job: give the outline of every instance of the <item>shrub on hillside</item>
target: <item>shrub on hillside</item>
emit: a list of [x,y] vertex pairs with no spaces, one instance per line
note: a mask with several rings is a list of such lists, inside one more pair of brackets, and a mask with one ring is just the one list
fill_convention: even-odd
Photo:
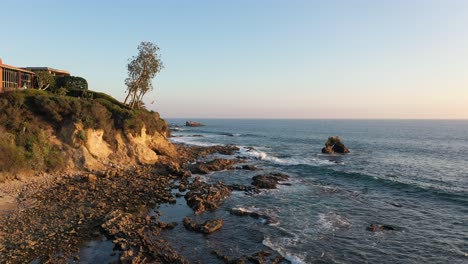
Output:
[[[0,171],[7,172],[16,171],[24,167],[26,159],[23,149],[15,144],[15,135],[1,131],[0,134]],[[6,180],[0,178],[0,182]]]
[[55,88],[57,89],[62,88],[62,87],[67,89],[68,90],[76,89],[83,90],[87,90],[88,88],[88,84],[86,80],[84,78],[76,76],[56,76],[55,79]]

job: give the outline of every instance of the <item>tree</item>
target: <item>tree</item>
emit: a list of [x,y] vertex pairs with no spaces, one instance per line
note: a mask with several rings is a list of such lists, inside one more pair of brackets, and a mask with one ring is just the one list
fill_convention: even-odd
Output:
[[138,55],[131,58],[127,66],[128,72],[128,76],[125,81],[128,93],[125,99],[124,103],[127,104],[127,100],[130,108],[135,109],[133,108],[140,109],[143,105],[142,100],[145,94],[153,89],[152,80],[161,69],[163,69],[163,64],[158,53],[159,51],[159,47],[151,42],[141,42],[138,48]]
[[47,71],[39,71],[35,73],[36,77],[36,81],[37,87],[39,90],[45,90],[49,88],[49,87],[53,87],[55,84],[55,79],[53,75]]
[[88,84],[86,80],[84,78],[76,76],[56,76],[55,81],[55,87],[58,89],[63,87],[69,90],[75,89],[86,90],[88,89]]

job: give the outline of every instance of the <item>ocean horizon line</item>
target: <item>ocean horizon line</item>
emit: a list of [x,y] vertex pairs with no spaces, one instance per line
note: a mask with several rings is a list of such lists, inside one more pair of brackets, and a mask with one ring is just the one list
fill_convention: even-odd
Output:
[[468,121],[468,118],[277,118],[271,117],[273,118],[251,117],[216,117],[162,117],[165,119],[169,119],[192,120],[333,120],[354,121],[352,120],[359,121]]

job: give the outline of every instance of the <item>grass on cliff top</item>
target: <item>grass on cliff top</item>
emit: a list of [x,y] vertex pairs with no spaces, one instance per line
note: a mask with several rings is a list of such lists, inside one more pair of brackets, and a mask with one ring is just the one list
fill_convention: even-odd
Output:
[[69,91],[67,95],[59,95],[44,91],[28,89],[0,94],[0,172],[13,172],[22,169],[47,170],[55,170],[64,167],[67,158],[60,155],[61,149],[50,141],[48,137],[52,132],[59,136],[61,128],[72,123],[82,123],[85,128],[102,129],[104,133],[103,138],[113,149],[117,149],[116,134],[118,130],[135,135],[139,134],[144,125],[149,135],[158,132],[164,134],[168,133],[167,123],[159,117],[158,113],[145,110],[133,110],[107,94],[90,91]]

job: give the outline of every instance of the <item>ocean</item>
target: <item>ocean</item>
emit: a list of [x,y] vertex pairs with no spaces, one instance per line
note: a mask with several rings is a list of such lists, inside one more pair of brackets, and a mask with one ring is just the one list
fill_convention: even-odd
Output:
[[[278,189],[264,191],[255,195],[247,195],[242,192],[234,192],[216,212],[203,214],[198,218],[222,217],[226,222],[221,230],[208,236],[189,232],[177,232],[177,228],[183,229],[182,224],[162,236],[191,261],[203,263],[221,263],[210,251],[217,250],[232,256],[249,255],[265,248],[273,249],[293,263],[468,263],[468,121],[442,120],[223,120],[214,119],[198,120],[206,125],[202,127],[184,127],[185,119],[168,119],[171,124],[180,126],[179,130],[173,132],[173,142],[205,146],[231,144],[237,145],[240,149],[236,156],[247,158],[249,163],[258,167],[262,171],[249,171],[241,170],[214,172],[202,178],[210,183],[220,180],[227,183],[250,184],[253,176],[263,173],[280,172],[290,175],[289,185],[280,185]],[[161,221],[180,221],[185,216],[192,216],[182,196],[175,205],[163,205],[160,209],[163,213]],[[328,137],[339,135],[351,153],[346,155],[323,155],[321,150]],[[268,217],[256,219],[229,214],[232,208],[255,211]],[[371,232],[365,229],[372,224],[389,225],[395,229],[379,232]]]

